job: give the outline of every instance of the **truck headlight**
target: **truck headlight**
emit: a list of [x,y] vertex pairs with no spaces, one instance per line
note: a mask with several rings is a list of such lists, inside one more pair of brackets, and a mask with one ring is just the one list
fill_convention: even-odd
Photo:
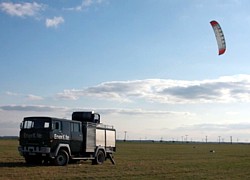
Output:
[[40,151],[42,152],[40,153],[50,153],[50,147],[41,147]]

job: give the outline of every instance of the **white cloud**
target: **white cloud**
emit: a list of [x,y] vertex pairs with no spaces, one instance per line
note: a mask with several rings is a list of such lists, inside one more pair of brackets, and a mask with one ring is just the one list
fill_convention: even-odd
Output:
[[0,109],[4,111],[24,111],[41,112],[50,112],[63,111],[67,110],[67,108],[51,106],[37,105],[3,105],[5,106],[0,106]]
[[106,1],[104,0],[83,0],[81,4],[71,8],[65,8],[66,10],[75,11],[81,11],[95,4],[102,4],[102,3]]
[[[34,17],[38,20],[45,19],[45,17],[44,16],[40,17],[38,16],[40,12],[45,10],[46,8],[47,10],[47,5],[41,3],[33,2],[22,2],[18,3],[8,2],[4,2],[0,3],[0,11],[12,16],[23,17]],[[81,11],[89,7],[99,4],[101,4],[107,0],[83,0],[81,3],[81,4],[71,8],[64,8],[67,10],[77,11]],[[52,18],[46,18],[45,23],[46,27],[50,28],[51,27],[57,28],[59,25],[65,22],[64,18],[61,16],[56,16]]]
[[37,2],[29,3],[18,3],[6,2],[2,2],[0,5],[0,10],[12,16],[24,17],[29,16],[36,16],[39,12],[45,9],[45,5],[36,3]]
[[43,97],[31,94],[28,94],[28,95],[12,92],[8,91],[4,93],[6,94],[6,95],[15,97],[18,98],[16,97],[27,98],[25,99],[31,101],[44,100],[44,98]]
[[60,17],[55,17],[51,19],[47,18],[45,23],[46,25],[46,27],[56,27],[54,28],[59,27],[57,26],[61,24],[65,22],[64,21],[63,17],[59,16]]
[[42,112],[52,112],[63,111],[72,113],[74,111],[92,111],[92,110],[96,111],[101,114],[108,114],[131,115],[136,115],[134,116],[141,115],[155,115],[160,116],[164,115],[185,116],[195,116],[195,114],[188,112],[168,111],[153,110],[137,109],[127,109],[111,108],[107,109],[103,108],[95,108],[91,109],[87,108],[82,108],[72,109],[64,107],[49,106],[41,105],[3,105],[5,106],[0,106],[0,109],[4,111],[23,111]]
[[128,109],[122,108],[124,109],[114,108],[111,108],[107,109],[95,109],[95,111],[99,112],[101,114],[113,114],[124,115],[133,116],[131,115],[138,116],[142,116],[146,115],[146,116],[150,115],[155,116],[189,116],[195,116],[195,114],[194,113],[186,112],[180,111],[182,112],[176,111],[170,111],[154,110],[136,109]]
[[217,79],[197,81],[172,80],[170,79],[148,79],[144,80],[124,81],[119,81],[105,82],[93,87],[88,87],[84,89],[79,89],[65,90],[62,92],[57,94],[57,98],[76,100],[82,97],[93,97],[101,99],[117,101],[124,102],[131,102],[137,99],[142,99],[151,102],[161,103],[176,104],[205,103],[220,103],[243,102],[250,102],[250,75],[236,75],[234,76],[229,76],[221,77]]
[[4,93],[6,93],[6,95],[11,96],[18,96],[20,94],[8,91]]
[[27,99],[32,101],[43,100],[43,97],[34,95],[33,94],[29,94],[28,96],[27,94]]

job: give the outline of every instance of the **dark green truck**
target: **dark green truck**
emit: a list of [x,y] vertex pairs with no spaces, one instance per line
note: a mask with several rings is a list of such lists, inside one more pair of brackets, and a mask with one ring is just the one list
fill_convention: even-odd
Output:
[[113,126],[104,125],[100,123],[100,116],[98,113],[90,112],[74,112],[72,115],[72,120],[49,117],[25,117],[20,126],[19,145],[18,149],[20,153],[25,159],[26,163],[31,164],[52,163],[59,166],[67,165],[70,162],[74,162],[82,160],[92,160],[92,164],[102,164],[106,159],[110,159],[114,165],[113,154],[116,150],[116,131]]

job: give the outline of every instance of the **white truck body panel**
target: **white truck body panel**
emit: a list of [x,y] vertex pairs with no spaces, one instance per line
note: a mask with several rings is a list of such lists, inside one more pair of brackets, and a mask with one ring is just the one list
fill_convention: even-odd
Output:
[[106,134],[106,147],[114,147],[116,146],[115,142],[116,144],[116,132],[114,131],[108,131],[107,129]]
[[116,145],[116,131],[112,127],[100,124],[98,125],[93,125],[93,123],[91,123],[87,122],[89,123],[84,123],[84,127],[86,132],[86,143],[85,147],[86,147],[85,151],[88,152],[95,152],[96,147],[102,147],[106,148],[115,147]]

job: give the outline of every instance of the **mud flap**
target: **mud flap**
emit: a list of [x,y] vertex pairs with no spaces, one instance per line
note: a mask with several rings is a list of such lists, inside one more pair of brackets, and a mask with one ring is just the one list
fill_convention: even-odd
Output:
[[108,154],[108,157],[114,166],[116,164],[112,156],[112,154]]

